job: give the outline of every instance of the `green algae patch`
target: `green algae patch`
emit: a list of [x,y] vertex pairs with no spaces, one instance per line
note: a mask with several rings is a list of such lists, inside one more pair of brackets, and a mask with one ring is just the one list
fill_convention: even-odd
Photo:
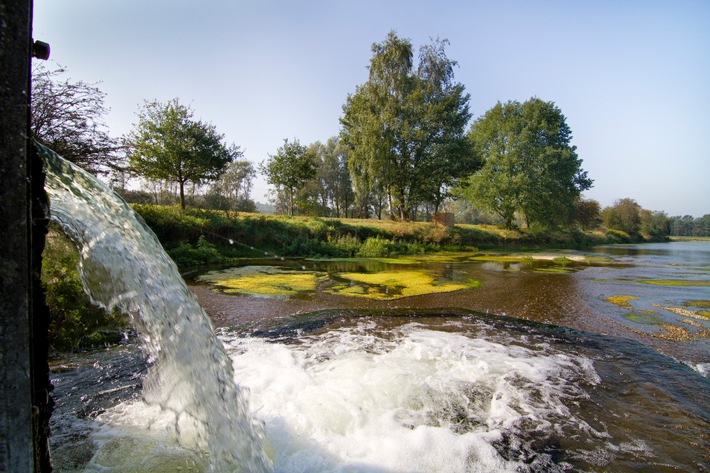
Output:
[[272,297],[290,297],[302,293],[315,291],[318,285],[327,279],[325,275],[313,272],[295,271],[272,266],[247,266],[219,271],[213,271],[198,277],[197,281],[204,282],[214,285],[222,292],[229,294],[242,294]]
[[629,313],[622,316],[627,320],[637,323],[647,325],[660,325],[664,324],[663,320],[658,317],[654,315],[643,313]]
[[692,300],[690,301],[686,301],[683,305],[686,307],[695,307],[703,309],[710,309],[710,300]]
[[607,302],[609,302],[625,309],[631,310],[633,308],[630,303],[632,301],[638,300],[639,298],[635,296],[627,295],[613,295],[615,296],[610,296],[604,299]]
[[396,265],[414,265],[419,264],[425,260],[421,259],[408,257],[406,258],[370,257],[349,257],[347,258],[316,258],[308,259],[308,261],[331,262],[361,263],[374,263]]
[[647,279],[635,281],[640,284],[655,285],[677,287],[710,287],[710,281],[702,280],[680,280],[670,279],[662,280]]
[[450,292],[470,288],[474,288],[480,286],[480,281],[471,279],[465,283],[441,282],[433,275],[424,271],[384,271],[375,273],[359,273],[353,272],[339,273],[337,277],[346,281],[342,284],[336,284],[326,290],[333,294],[362,297],[381,300],[390,300],[420,295]]
[[563,274],[567,274],[571,273],[575,271],[573,268],[561,267],[548,267],[546,268],[537,268],[533,269],[534,272],[549,273]]

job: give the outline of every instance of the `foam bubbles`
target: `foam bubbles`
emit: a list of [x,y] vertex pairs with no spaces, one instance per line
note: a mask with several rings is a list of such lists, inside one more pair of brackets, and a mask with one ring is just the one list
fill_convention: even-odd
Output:
[[574,417],[565,403],[587,396],[572,379],[598,379],[589,360],[539,348],[535,349],[422,328],[415,324],[406,325],[394,334],[375,335],[362,324],[356,328],[333,330],[320,336],[303,338],[303,343],[290,345],[251,338],[222,338],[235,366],[235,379],[251,391],[251,398],[257,417],[264,421],[276,471],[435,471],[440,472],[515,471],[519,464],[500,455],[494,446],[507,434],[522,429],[548,431],[561,423],[571,422],[586,425]]

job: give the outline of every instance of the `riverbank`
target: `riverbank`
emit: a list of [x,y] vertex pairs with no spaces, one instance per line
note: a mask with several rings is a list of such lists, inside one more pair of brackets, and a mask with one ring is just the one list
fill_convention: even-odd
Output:
[[581,249],[598,245],[632,242],[630,236],[615,230],[582,231],[578,229],[562,231],[535,231],[524,229],[509,230],[490,225],[457,224],[449,227],[428,222],[404,222],[384,220],[276,216],[278,215],[218,211],[190,208],[183,210],[175,207],[141,204],[133,207],[143,218],[181,269],[204,265],[230,263],[229,259],[264,256],[295,257],[381,257],[433,253],[444,251],[535,251],[545,249]]

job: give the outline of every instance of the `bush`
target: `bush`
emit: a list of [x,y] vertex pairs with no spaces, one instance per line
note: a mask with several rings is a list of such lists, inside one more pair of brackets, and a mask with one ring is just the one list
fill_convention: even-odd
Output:
[[177,246],[167,250],[168,254],[179,267],[183,268],[222,263],[227,259],[217,248],[214,244],[210,243],[202,234],[198,239],[198,243],[194,246],[188,242],[182,242]]
[[390,241],[377,237],[372,238],[367,238],[358,250],[356,255],[360,257],[384,257],[396,254],[396,245]]
[[623,231],[619,230],[612,229],[608,229],[606,232],[607,237],[613,242],[618,243],[631,243],[631,238],[629,234]]

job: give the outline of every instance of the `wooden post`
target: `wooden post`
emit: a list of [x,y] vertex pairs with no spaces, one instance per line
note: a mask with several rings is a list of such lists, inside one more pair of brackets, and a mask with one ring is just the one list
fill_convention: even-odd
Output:
[[32,158],[30,135],[30,64],[32,52],[32,0],[14,0],[0,5],[0,180],[0,236],[3,252],[0,262],[0,384],[2,391],[0,398],[0,472],[50,472],[48,449],[48,421],[51,410],[50,387],[48,376],[46,332],[47,328],[46,309],[39,281],[47,218],[41,164]]

